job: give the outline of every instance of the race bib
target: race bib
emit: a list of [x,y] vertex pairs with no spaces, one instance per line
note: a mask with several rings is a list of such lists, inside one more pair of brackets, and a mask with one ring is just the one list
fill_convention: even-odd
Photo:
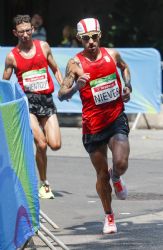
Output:
[[90,84],[94,100],[96,105],[98,105],[110,102],[115,100],[120,96],[120,92],[119,87],[117,81],[116,75],[115,73],[101,78],[96,79],[92,81],[90,81]]
[[23,83],[25,91],[34,92],[38,91],[47,90],[49,87],[47,76],[47,73],[46,68],[41,68],[43,69],[33,70],[29,71],[22,74]]

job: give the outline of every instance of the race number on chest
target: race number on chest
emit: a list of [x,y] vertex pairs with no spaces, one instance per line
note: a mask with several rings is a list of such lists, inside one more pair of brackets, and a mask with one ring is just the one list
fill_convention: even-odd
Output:
[[96,105],[98,105],[113,101],[117,99],[120,95],[120,92],[119,87],[117,81],[116,75],[115,73],[101,78],[96,79],[92,81],[90,81],[90,84],[94,100]]
[[33,70],[29,71],[22,74],[23,83],[25,91],[34,92],[45,90],[49,88],[49,86],[48,81],[46,68],[41,68],[43,69]]

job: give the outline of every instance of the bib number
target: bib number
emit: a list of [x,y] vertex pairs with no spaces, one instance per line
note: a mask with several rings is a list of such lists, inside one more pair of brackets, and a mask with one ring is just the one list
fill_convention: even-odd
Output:
[[44,69],[34,70],[33,70],[23,73],[22,75],[23,81],[23,85],[26,92],[35,92],[45,90],[47,90],[49,87],[47,76],[47,73],[46,68],[42,68]]
[[96,105],[98,105],[111,102],[115,100],[120,96],[120,92],[116,77],[116,75],[114,74],[101,78],[97,79],[90,82],[92,92],[94,100]]

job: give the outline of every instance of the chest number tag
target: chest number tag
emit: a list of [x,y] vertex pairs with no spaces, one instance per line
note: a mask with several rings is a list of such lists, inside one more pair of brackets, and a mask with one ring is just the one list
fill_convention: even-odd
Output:
[[96,105],[98,105],[110,102],[115,100],[120,96],[120,92],[116,77],[116,74],[112,74],[105,77],[99,78],[92,81],[90,83],[91,88],[94,100]]
[[47,73],[46,68],[44,68],[37,70],[33,70],[26,72],[22,74],[23,83],[25,91],[34,92],[48,89],[49,87],[47,76]]

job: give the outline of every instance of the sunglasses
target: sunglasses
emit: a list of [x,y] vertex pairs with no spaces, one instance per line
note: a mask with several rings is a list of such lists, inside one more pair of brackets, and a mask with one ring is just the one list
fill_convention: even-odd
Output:
[[82,35],[81,38],[82,40],[87,41],[88,41],[92,38],[94,40],[96,40],[99,36],[99,34],[94,34],[92,35]]

